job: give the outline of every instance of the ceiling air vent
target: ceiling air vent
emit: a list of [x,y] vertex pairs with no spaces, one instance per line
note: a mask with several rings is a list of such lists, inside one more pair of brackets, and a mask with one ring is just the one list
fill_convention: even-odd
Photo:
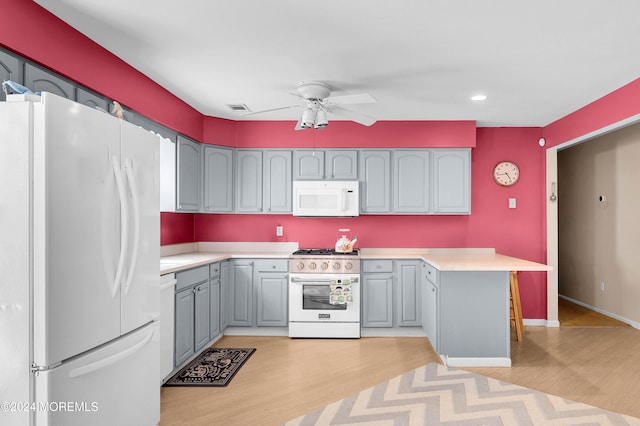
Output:
[[241,113],[246,112],[250,112],[251,110],[244,104],[228,104],[227,106],[232,112]]

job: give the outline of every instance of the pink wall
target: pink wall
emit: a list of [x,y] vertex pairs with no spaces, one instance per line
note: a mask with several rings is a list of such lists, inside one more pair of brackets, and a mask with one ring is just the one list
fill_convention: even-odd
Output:
[[169,245],[190,242],[194,242],[194,214],[188,213],[177,213],[161,212],[161,245]]
[[157,84],[32,1],[26,0],[2,0],[2,12],[3,19],[0,28],[0,45],[19,54],[91,89],[171,128],[198,140],[202,140],[203,116],[198,112]]

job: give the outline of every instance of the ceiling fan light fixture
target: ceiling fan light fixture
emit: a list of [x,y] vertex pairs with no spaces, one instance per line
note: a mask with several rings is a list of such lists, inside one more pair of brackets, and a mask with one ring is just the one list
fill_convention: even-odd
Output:
[[315,111],[314,111],[310,108],[306,109],[305,109],[302,115],[301,124],[300,122],[300,127],[304,129],[312,128],[314,126],[315,120]]
[[317,129],[321,129],[324,128],[328,125],[328,121],[324,110],[318,110],[317,114],[316,115],[315,125],[313,126]]

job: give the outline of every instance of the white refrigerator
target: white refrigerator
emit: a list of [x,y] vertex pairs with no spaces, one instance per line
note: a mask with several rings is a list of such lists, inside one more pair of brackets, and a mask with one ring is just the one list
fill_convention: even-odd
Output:
[[12,94],[7,102],[0,102],[0,268],[0,425],[68,426],[79,425],[156,425],[160,416],[159,355],[159,220],[159,142],[157,137],[141,128],[105,113],[48,93],[38,97]]

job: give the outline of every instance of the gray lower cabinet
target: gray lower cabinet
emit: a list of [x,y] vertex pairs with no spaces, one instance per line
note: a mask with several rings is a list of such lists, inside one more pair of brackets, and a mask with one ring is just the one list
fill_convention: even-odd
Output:
[[200,184],[201,180],[200,155],[201,146],[200,144],[181,135],[177,135],[177,204],[176,209],[179,211],[198,212],[200,209]]
[[203,203],[202,210],[209,213],[228,212],[233,212],[233,150],[209,145],[203,145],[202,151],[203,163]]
[[209,315],[209,339],[212,340],[219,334],[221,330],[220,326],[221,322],[221,262],[217,262],[210,265],[210,269],[209,290],[210,294]]
[[39,92],[46,91],[68,99],[75,100],[74,85],[60,76],[52,72],[27,63],[25,64],[24,85],[33,92]]
[[283,259],[261,259],[255,261],[255,267],[256,274],[254,283],[256,292],[256,321],[255,325],[259,327],[288,327],[288,261]]
[[365,214],[391,213],[391,152],[384,150],[360,150],[360,166],[359,171],[361,186],[361,212]]
[[362,261],[362,290],[361,294],[362,302],[362,327],[421,327],[423,322],[421,287],[422,281],[421,261],[411,260],[372,259]]
[[220,262],[220,302],[219,309],[220,327],[219,331],[222,333],[228,327],[229,317],[229,302],[230,298],[229,294],[230,284],[230,262],[227,260]]
[[175,299],[175,332],[174,337],[175,341],[174,346],[174,366],[177,367],[192,356],[195,352],[194,345],[194,295],[192,289],[187,289],[182,291],[176,292]]
[[362,284],[361,297],[362,301],[361,310],[361,326],[366,328],[369,327],[393,327],[393,265],[391,260],[362,260]]
[[288,326],[288,278],[287,271],[288,261],[284,259],[258,259],[252,260],[234,259],[229,262],[231,275],[229,296],[230,300],[229,326],[255,327],[270,326]]
[[434,350],[438,351],[439,347],[439,329],[438,325],[439,321],[438,281],[437,270],[426,262],[422,262],[422,281],[424,285],[422,290],[423,310],[423,329]]
[[397,315],[396,322],[399,327],[418,327],[422,325],[422,301],[421,296],[422,278],[422,272],[421,261],[409,260],[396,260],[394,265],[396,284],[396,309]]
[[202,348],[210,339],[209,329],[210,321],[210,285],[208,281],[194,287],[194,347],[196,352]]
[[205,346],[210,340],[210,307],[211,299],[210,288],[209,265],[203,266],[176,273],[177,285],[176,283],[175,305],[174,366],[178,366],[187,360],[194,354]]
[[229,310],[228,326],[252,326],[253,322],[253,280],[254,260],[234,259],[230,261],[230,267]]

